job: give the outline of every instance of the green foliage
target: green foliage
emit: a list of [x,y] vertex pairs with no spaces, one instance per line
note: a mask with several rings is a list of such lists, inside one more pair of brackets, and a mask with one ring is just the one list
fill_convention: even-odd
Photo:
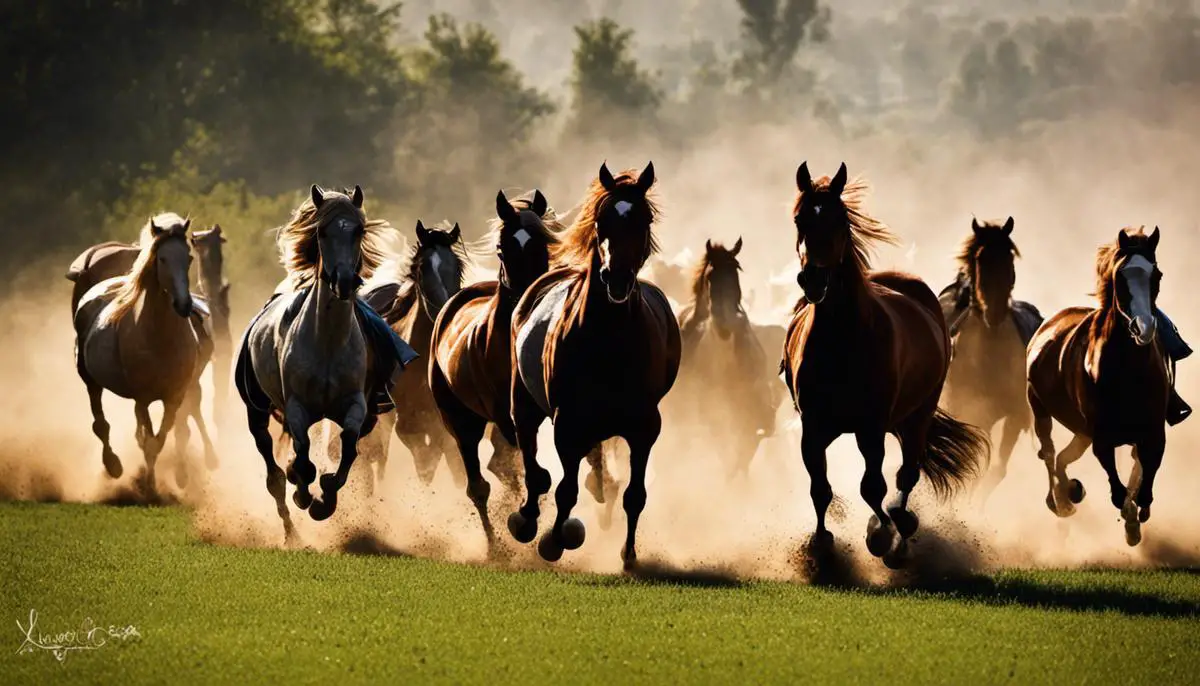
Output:
[[663,98],[653,75],[642,69],[633,55],[634,32],[619,25],[611,19],[605,18],[574,27],[577,43],[572,55],[571,98],[572,120],[568,130],[570,135],[583,139],[604,139],[618,133],[628,134],[632,132],[653,130],[655,116]]
[[828,7],[820,4],[818,0],[736,0],[742,12],[741,28],[743,36],[743,49],[734,66],[734,77],[743,83],[746,90],[764,99],[770,99],[782,91],[811,90],[812,76],[797,66],[796,57],[803,42],[823,42],[828,36],[828,27],[831,15]]

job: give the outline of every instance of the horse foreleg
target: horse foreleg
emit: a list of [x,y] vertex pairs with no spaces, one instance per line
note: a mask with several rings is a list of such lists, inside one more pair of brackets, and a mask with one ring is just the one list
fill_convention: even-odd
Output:
[[328,518],[336,510],[339,490],[347,483],[349,474],[358,454],[357,444],[366,418],[367,408],[364,394],[359,392],[350,398],[344,417],[340,423],[341,429],[341,455],[335,473],[321,476],[320,481],[322,496],[321,501],[315,501],[310,508],[310,516],[315,520],[320,521]]
[[509,516],[507,523],[510,533],[518,542],[529,543],[536,537],[540,512],[539,498],[550,490],[550,473],[537,463],[537,433],[546,415],[536,404],[518,378],[514,382],[512,410],[517,442],[522,455],[526,496],[525,502],[518,511]]
[[1079,480],[1069,478],[1066,471],[1068,466],[1076,461],[1084,454],[1091,443],[1091,438],[1077,433],[1063,450],[1058,453],[1054,460],[1053,484],[1047,502],[1052,504],[1051,509],[1060,516],[1065,517],[1073,515],[1075,511],[1074,505],[1082,502],[1086,494],[1083,484]]
[[1153,486],[1157,472],[1160,467],[1165,447],[1165,437],[1156,437],[1152,440],[1138,443],[1133,450],[1134,465],[1129,482],[1127,500],[1122,510],[1122,516],[1125,522],[1127,544],[1134,547],[1141,542],[1141,524],[1149,520],[1151,513],[1150,509],[1153,499]]
[[587,439],[580,437],[580,432],[568,422],[560,418],[555,424],[555,446],[563,468],[563,476],[555,491],[556,515],[552,528],[539,540],[538,553],[544,559],[551,562],[559,560],[565,549],[574,550],[581,546],[585,538],[585,528],[580,520],[570,517],[571,512],[577,503],[579,490],[578,477],[581,463],[593,446],[589,446]]
[[869,552],[876,557],[881,557],[891,551],[896,539],[896,531],[891,519],[883,507],[883,501],[887,494],[887,483],[882,471],[885,454],[885,433],[881,430],[856,432],[856,442],[866,464],[860,486],[860,494],[874,513],[868,524],[866,541]]
[[[1096,441],[1092,447],[1093,453],[1104,470],[1109,480],[1111,500],[1113,506],[1119,510],[1123,509],[1128,495],[1128,490],[1121,480],[1116,466],[1115,453],[1115,446],[1107,441]],[[1058,469],[1059,485],[1061,489],[1066,479],[1064,459],[1061,454],[1058,460]]]
[[[491,487],[481,473],[479,446],[487,427],[487,421],[462,404],[452,391],[439,366],[435,364],[430,367],[430,386],[444,425],[456,443],[466,477],[466,493],[476,509],[485,533],[490,554],[493,550],[495,535],[489,514],[488,505]],[[448,458],[452,463],[454,458]]]
[[390,454],[390,447],[396,423],[396,410],[377,415],[377,427],[373,433],[377,434],[380,447],[380,452],[372,461],[375,471],[375,483],[381,486],[385,478],[386,469]]
[[826,512],[833,499],[833,492],[827,474],[826,450],[836,436],[821,430],[815,421],[802,422],[801,450],[803,461],[810,478],[810,495],[817,518],[817,525],[813,538],[814,545],[819,549],[829,549],[833,542],[833,536],[825,524]]
[[309,429],[315,421],[306,408],[296,398],[289,398],[286,403],[284,420],[287,424],[287,432],[291,438],[293,446],[293,458],[285,469],[286,479],[297,487],[293,495],[293,502],[301,509],[308,509],[314,500],[308,488],[316,479],[316,468],[310,458],[310,445]]
[[295,531],[285,499],[286,483],[284,472],[279,466],[274,454],[272,437],[269,430],[270,414],[247,407],[247,419],[249,430],[255,441],[256,447],[265,464],[266,470],[266,488],[275,501],[278,515],[283,523],[285,532],[285,543],[290,544],[295,540]]
[[87,378],[85,378],[93,418],[92,431],[103,445],[102,460],[109,477],[115,479],[120,477],[123,473],[123,467],[118,457],[113,450],[110,443],[110,426],[105,417],[102,401],[103,387]]
[[142,449],[145,465],[139,476],[139,484],[144,493],[150,493],[154,484],[154,468],[158,452],[155,446],[154,434],[147,402],[135,401],[134,411],[136,424],[135,435],[140,448]]
[[621,556],[626,570],[634,568],[637,562],[636,543],[636,532],[640,515],[644,508],[647,494],[645,486],[646,473],[651,450],[661,433],[662,421],[657,407],[638,430],[627,433],[623,436],[630,447],[630,474],[623,498],[623,504],[627,519],[627,533],[626,540],[621,552]]
[[1057,514],[1054,495],[1055,487],[1055,474],[1054,465],[1056,452],[1052,436],[1053,422],[1052,417],[1035,393],[1031,385],[1027,385],[1027,397],[1033,416],[1033,425],[1035,436],[1039,444],[1038,451],[1038,456],[1042,461],[1047,471],[1048,483],[1048,492],[1046,503],[1049,509]]
[[206,468],[210,471],[216,470],[219,466],[219,460],[212,440],[207,429],[206,422],[203,416],[200,394],[198,384],[195,390],[196,395],[189,413],[200,435],[204,447]]

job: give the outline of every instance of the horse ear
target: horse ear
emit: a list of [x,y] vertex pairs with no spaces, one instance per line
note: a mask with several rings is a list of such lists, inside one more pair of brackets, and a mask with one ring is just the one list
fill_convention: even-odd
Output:
[[315,208],[320,208],[323,203],[324,199],[322,191],[316,184],[312,184],[310,191],[313,204]]
[[451,241],[454,242],[458,242],[461,236],[461,232],[459,224],[456,221],[450,233]]
[[1160,231],[1158,226],[1156,225],[1148,240],[1149,246],[1152,252],[1156,251],[1156,249],[1159,243],[1160,235]]
[[1128,234],[1123,229],[1118,232],[1118,246],[1119,250],[1126,250],[1131,247],[1132,243]]
[[978,234],[981,232],[982,227],[978,222],[977,218],[973,217],[972,218],[971,226],[973,233]]
[[415,231],[419,244],[423,244],[427,241],[429,233],[419,218],[416,224]]
[[362,209],[364,202],[364,194],[360,186],[356,184],[351,198],[353,205],[357,208]]
[[655,180],[655,169],[651,160],[638,177],[636,184],[640,192],[644,194],[648,192]]
[[496,209],[497,217],[506,224],[519,221],[519,216],[501,189],[496,196]]
[[713,249],[712,242],[711,244],[711,239],[706,239],[705,247],[706,251],[707,252],[711,253]]
[[847,169],[844,161],[840,166],[838,171],[830,182],[829,191],[836,196],[840,197],[844,190],[847,183]]
[[532,211],[540,217],[544,216],[548,208],[548,201],[539,189],[535,189],[531,207]]
[[739,254],[743,246],[743,239],[739,236],[733,247],[731,251],[731,255],[735,257]]
[[1010,215],[1003,226],[1003,231],[1005,236],[1009,236],[1012,234],[1015,224],[1013,217]]
[[184,233],[185,232],[189,229],[191,220],[190,217],[186,217],[184,221],[182,226],[183,228]]
[[166,230],[156,224],[152,216],[149,221],[150,223],[150,230],[152,236],[156,237],[162,234]]
[[812,178],[805,160],[798,168],[796,174],[796,182],[798,190],[804,193],[810,193],[813,189]]
[[607,191],[612,192],[616,186],[616,182],[610,171],[608,169],[605,160],[602,164],[598,173],[598,178],[603,188]]

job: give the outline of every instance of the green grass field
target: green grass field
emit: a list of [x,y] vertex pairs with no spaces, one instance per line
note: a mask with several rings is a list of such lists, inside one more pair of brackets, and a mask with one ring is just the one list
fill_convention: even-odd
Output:
[[[927,590],[838,590],[797,584],[669,581],[542,572],[506,572],[405,557],[232,549],[203,544],[191,533],[187,513],[181,509],[0,503],[0,647],[0,682],[16,684],[73,683],[340,683],[357,682],[550,683],[612,683],[614,679],[644,683],[828,683],[885,679],[900,683],[1196,683],[1200,676],[1200,574],[1193,572],[1007,572]],[[78,628],[88,616],[100,627],[133,625],[139,636],[68,654],[62,663],[44,649],[19,653],[31,608],[38,611],[37,637]]]

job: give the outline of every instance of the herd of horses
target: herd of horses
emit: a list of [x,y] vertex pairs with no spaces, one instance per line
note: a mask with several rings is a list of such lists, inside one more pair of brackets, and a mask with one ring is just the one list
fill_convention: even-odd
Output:
[[[521,544],[534,541],[551,475],[538,461],[538,430],[548,418],[563,476],[554,492],[555,518],[536,548],[550,562],[583,545],[586,527],[571,515],[579,497],[579,468],[587,460],[586,489],[611,512],[620,488],[605,458],[617,437],[627,446],[625,565],[635,565],[637,522],[646,502],[646,467],[667,415],[696,418],[696,446],[721,456],[732,480],[743,476],[788,394],[799,416],[801,457],[809,474],[817,524],[811,545],[827,551],[834,541],[825,517],[834,495],[826,474],[826,450],[839,435],[853,434],[866,465],[860,491],[871,512],[865,543],[890,567],[904,565],[919,522],[909,500],[922,475],[943,499],[972,483],[986,495],[999,483],[1020,432],[1033,429],[1050,482],[1046,503],[1058,517],[1070,516],[1086,492],[1065,470],[1090,446],[1109,477],[1112,503],[1124,517],[1127,543],[1137,545],[1151,508],[1154,481],[1164,448],[1171,403],[1182,403],[1172,389],[1174,330],[1157,309],[1159,232],[1127,228],[1097,253],[1097,307],[1067,309],[1045,320],[1034,306],[1012,299],[1017,252],[1011,219],[997,224],[975,222],[959,256],[960,274],[939,296],[914,274],[870,270],[872,246],[897,241],[893,232],[862,210],[863,181],[849,181],[844,163],[832,177],[812,178],[806,163],[798,167],[793,215],[801,294],[786,325],[752,323],[742,303],[738,240],[731,248],[707,240],[681,309],[655,284],[639,277],[657,252],[654,166],[614,174],[603,164],[566,227],[538,189],[511,200],[500,191],[487,240],[499,263],[495,279],[464,285],[472,254],[458,226],[417,227],[404,272],[387,273],[389,223],[366,215],[363,189],[328,190],[315,186],[276,236],[285,277],[233,347],[220,227],[189,233],[190,219],[169,212],[149,218],[136,244],[108,243],[88,248],[69,269],[78,372],[87,387],[107,474],[122,476],[100,400],[104,390],[134,401],[145,484],[153,488],[155,462],[171,429],[183,456],[193,422],[203,438],[209,470],[218,462],[201,413],[200,375],[211,359],[219,401],[236,385],[289,544],[297,539],[285,493],[293,485],[292,503],[318,521],[332,516],[361,448],[382,479],[392,433],[412,452],[419,477],[428,484],[443,460],[478,512],[490,549],[497,543],[489,512],[491,485],[483,474],[479,447],[486,434],[494,449],[487,469],[519,506],[507,518],[508,533]],[[317,476],[308,429],[324,419],[341,428],[336,472]],[[892,500],[883,471],[886,434],[895,435],[903,453]],[[1116,472],[1114,449],[1131,444],[1136,468],[1125,484]],[[1057,453],[1050,435],[1055,419],[1075,436]],[[992,466],[989,431],[1003,420],[999,460]],[[189,286],[193,251],[200,256],[198,294]],[[154,431],[147,407],[163,404],[161,427]]]

